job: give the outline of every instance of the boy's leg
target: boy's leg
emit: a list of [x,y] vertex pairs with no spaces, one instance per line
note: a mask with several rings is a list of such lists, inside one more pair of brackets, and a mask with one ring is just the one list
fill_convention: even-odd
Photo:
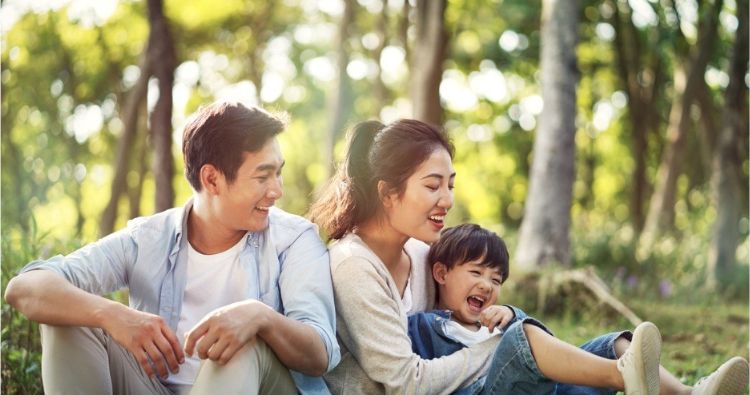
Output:
[[643,324],[636,329],[636,340],[633,347],[622,360],[615,361],[603,358],[556,339],[538,322],[532,319],[526,319],[508,327],[493,359],[483,394],[520,393],[550,393],[550,383],[561,382],[576,384],[585,386],[624,389],[626,379],[631,387],[628,392],[655,395],[656,391],[651,384],[658,384],[658,363],[661,341],[656,327],[649,323]]
[[524,325],[524,330],[528,338],[535,361],[541,372],[547,377],[556,382],[593,387],[612,388],[624,388],[622,376],[617,369],[616,361],[602,358],[582,350],[574,346],[564,342],[550,335],[536,326],[530,325]]
[[[614,332],[599,336],[587,342],[580,346],[581,349],[598,356],[606,359],[615,360],[625,352],[629,345],[632,338],[632,332],[628,331]],[[558,384],[557,391],[557,395],[570,394],[583,395],[581,394],[600,395],[613,394],[617,392],[616,390],[603,388],[587,387],[570,384]]]
[[45,394],[111,394],[115,393],[154,394],[167,394],[171,393],[155,378],[149,378],[132,355],[118,344],[101,329],[80,327],[60,327],[41,324],[40,329],[42,337],[42,377]]
[[250,342],[240,349],[228,363],[222,366],[210,360],[203,361],[196,380],[190,393],[193,395],[198,394],[218,394],[222,393],[243,394],[294,394],[298,392],[289,371],[278,359],[273,351],[261,339]]
[[541,323],[531,318],[527,318],[520,322],[515,323],[506,329],[494,353],[484,386],[481,395],[509,394],[555,394],[556,383],[545,376],[538,367],[535,361],[525,332],[523,328],[524,324],[535,325],[546,330]]

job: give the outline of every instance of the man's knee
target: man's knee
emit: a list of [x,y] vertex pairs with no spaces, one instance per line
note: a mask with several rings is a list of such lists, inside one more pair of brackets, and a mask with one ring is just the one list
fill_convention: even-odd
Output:
[[40,333],[43,353],[45,349],[56,348],[60,348],[83,349],[91,347],[105,347],[106,343],[106,337],[104,333],[101,329],[84,327],[56,326],[40,324]]
[[250,368],[261,369],[268,364],[273,362],[272,360],[277,358],[268,345],[262,339],[256,339],[246,343],[243,347],[242,347],[224,364],[220,364],[216,361],[206,360],[205,363],[214,364],[218,366],[225,365],[225,366],[242,365],[245,369]]
[[236,352],[234,356],[223,366],[211,360],[205,360],[201,365],[192,393],[197,394],[204,394],[220,392],[234,392],[240,388],[249,393],[292,393],[296,391],[288,369],[281,363],[271,348],[263,341],[258,339],[249,342]]

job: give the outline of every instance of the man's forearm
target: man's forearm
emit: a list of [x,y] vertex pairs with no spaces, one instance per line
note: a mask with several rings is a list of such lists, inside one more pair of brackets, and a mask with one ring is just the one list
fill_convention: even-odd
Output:
[[36,270],[23,273],[12,279],[8,284],[5,295],[5,300],[29,319],[40,323],[61,326],[73,326],[102,327],[104,312],[115,307],[118,303],[99,296],[88,293],[74,286],[57,274],[46,270]]
[[322,376],[328,368],[328,356],[326,348],[319,334],[314,328],[269,309],[268,322],[258,334],[271,348],[282,363],[289,368],[311,376]]

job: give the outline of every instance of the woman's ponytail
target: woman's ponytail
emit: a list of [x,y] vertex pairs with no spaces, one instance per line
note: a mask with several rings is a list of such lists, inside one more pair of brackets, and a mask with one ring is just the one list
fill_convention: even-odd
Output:
[[369,214],[375,203],[372,199],[377,199],[377,194],[372,182],[372,173],[370,161],[370,151],[377,134],[384,128],[383,124],[377,121],[366,121],[355,125],[350,133],[347,156],[343,166],[339,167],[336,173],[324,190],[319,199],[312,205],[308,215],[310,220],[320,225],[331,240],[339,239],[354,228],[357,223]]

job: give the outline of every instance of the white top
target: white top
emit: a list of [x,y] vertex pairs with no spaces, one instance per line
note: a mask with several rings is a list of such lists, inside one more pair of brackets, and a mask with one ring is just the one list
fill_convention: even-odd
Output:
[[495,336],[501,335],[502,331],[496,327],[491,333],[488,328],[489,327],[483,326],[476,331],[472,331],[466,328],[456,321],[450,320],[446,320],[446,335],[463,344],[468,347],[469,347]]
[[403,309],[409,314],[413,313],[412,308],[413,306],[412,297],[411,282],[409,278],[407,281],[403,296],[401,299],[402,305],[403,305]]
[[[206,255],[199,253],[188,242],[187,275],[187,281],[185,286],[182,309],[176,334],[181,345],[185,345],[185,333],[197,325],[199,321],[216,308],[247,299],[248,295],[248,273],[243,268],[240,262],[240,254],[246,242],[244,236],[237,244],[225,251],[216,254]],[[164,383],[170,384],[177,384],[180,392],[188,390],[195,380],[200,364],[198,353],[194,352],[192,358],[185,354],[185,360],[177,374],[171,374]]]

